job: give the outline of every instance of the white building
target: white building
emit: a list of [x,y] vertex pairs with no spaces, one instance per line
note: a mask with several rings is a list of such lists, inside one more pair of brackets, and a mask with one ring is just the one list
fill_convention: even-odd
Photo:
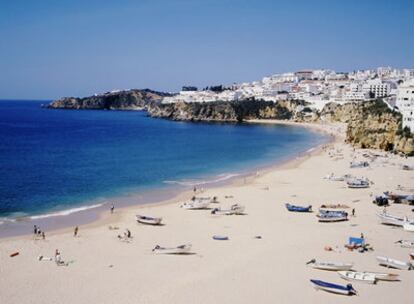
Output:
[[398,90],[397,96],[396,105],[400,111],[403,117],[403,128],[408,127],[413,134],[414,130],[414,79],[401,84]]
[[365,83],[362,88],[362,92],[369,93],[373,94],[373,97],[376,98],[388,96],[391,88],[389,83],[384,83],[379,79],[373,79],[375,80],[370,80]]

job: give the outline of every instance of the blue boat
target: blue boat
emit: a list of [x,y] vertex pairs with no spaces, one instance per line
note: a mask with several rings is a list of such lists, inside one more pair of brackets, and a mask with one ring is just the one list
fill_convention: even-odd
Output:
[[229,239],[228,236],[214,235],[213,238],[215,240],[227,240]]
[[319,280],[315,280],[311,279],[311,283],[313,284],[315,289],[319,290],[323,290],[329,292],[337,294],[348,295],[353,295],[357,294],[357,291],[353,288],[352,284],[342,285],[335,284]]
[[285,205],[288,211],[295,212],[312,212],[312,206],[310,205],[306,207],[300,206],[292,205],[288,203],[285,204]]

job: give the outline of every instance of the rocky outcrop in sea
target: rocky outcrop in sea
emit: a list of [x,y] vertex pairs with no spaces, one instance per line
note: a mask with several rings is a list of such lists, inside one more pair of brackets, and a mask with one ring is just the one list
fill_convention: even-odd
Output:
[[111,92],[82,98],[72,97],[65,97],[54,101],[48,105],[48,108],[57,109],[94,109],[117,110],[140,110],[145,109],[147,105],[153,102],[160,102],[165,96],[171,96],[171,94],[154,91],[147,89],[142,90],[134,89],[135,90],[130,90]]

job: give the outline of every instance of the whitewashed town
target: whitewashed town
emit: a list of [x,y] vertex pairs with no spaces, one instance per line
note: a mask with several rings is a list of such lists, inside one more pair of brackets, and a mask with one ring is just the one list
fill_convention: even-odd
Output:
[[192,102],[234,101],[253,97],[257,99],[276,102],[280,100],[303,100],[310,103],[310,107],[320,110],[328,103],[333,102],[341,104],[352,102],[362,102],[380,98],[384,100],[390,108],[400,111],[403,117],[403,127],[409,127],[412,133],[414,129],[414,69],[397,69],[389,67],[380,67],[372,70],[361,70],[345,73],[325,69],[311,70],[305,70],[268,76],[258,81],[233,84],[227,87],[221,86],[208,87],[203,89],[191,86],[183,87],[179,94],[163,98],[163,103]]

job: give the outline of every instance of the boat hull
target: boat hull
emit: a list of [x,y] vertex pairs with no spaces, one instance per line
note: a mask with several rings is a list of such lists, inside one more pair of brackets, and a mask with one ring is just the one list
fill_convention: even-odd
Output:
[[394,268],[404,270],[409,270],[413,269],[413,265],[409,262],[405,262],[401,261],[386,257],[378,256],[377,259],[379,265],[384,266],[390,268]]

